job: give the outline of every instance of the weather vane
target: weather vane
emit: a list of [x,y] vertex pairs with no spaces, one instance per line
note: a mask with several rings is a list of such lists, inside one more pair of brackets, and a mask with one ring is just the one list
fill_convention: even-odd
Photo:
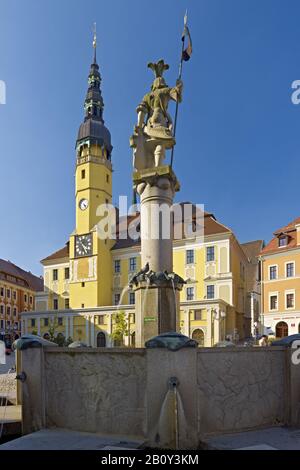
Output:
[[94,56],[94,63],[96,63],[96,56],[97,40],[97,35],[96,22],[94,22],[93,29],[93,40]]

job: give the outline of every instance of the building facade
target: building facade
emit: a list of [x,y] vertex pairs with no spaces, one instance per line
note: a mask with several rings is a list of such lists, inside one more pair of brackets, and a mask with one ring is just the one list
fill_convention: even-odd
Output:
[[34,310],[35,306],[35,293],[43,288],[43,282],[42,278],[37,277],[29,272],[25,271],[9,261],[6,261],[0,258],[0,336],[13,339],[21,334],[21,320],[20,316],[21,312],[30,312]]
[[300,333],[300,217],[274,232],[274,236],[270,242],[264,247],[260,254],[262,286],[262,322],[267,330],[279,338],[292,334]]
[[[76,144],[75,200],[76,216],[75,229],[64,247],[42,260],[44,271],[44,290],[36,295],[36,313],[23,312],[22,327],[24,332],[30,332],[34,326],[40,335],[48,334],[50,326],[67,338],[82,341],[93,346],[112,346],[112,335],[116,327],[117,313],[121,311],[125,314],[127,325],[125,344],[135,345],[135,295],[128,286],[130,280],[140,269],[140,240],[124,239],[120,236],[121,219],[117,219],[117,239],[101,238],[99,223],[101,219],[99,207],[112,202],[112,149],[110,131],[104,126],[103,111],[104,106],[101,92],[99,67],[94,56],[88,79],[88,90],[84,105],[85,113],[84,121],[80,127]],[[249,270],[251,266],[248,255],[231,230],[216,220],[213,214],[205,213],[203,219],[203,232],[201,238],[194,234],[174,240],[173,247],[174,271],[188,281],[181,293],[180,306],[180,328],[183,333],[198,340],[201,346],[211,346],[228,336],[235,341],[250,335],[251,311],[247,301],[249,293],[255,290],[253,277]],[[127,223],[139,219],[137,214],[128,217]]]

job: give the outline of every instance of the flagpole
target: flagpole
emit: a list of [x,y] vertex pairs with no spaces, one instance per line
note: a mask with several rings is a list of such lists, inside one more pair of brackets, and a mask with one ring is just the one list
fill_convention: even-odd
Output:
[[[183,37],[182,41],[181,56],[179,67],[179,71],[178,78],[177,80],[181,80],[182,75],[183,63],[183,58],[184,46],[185,42]],[[177,99],[176,104],[175,114],[174,123],[174,130],[173,135],[175,139],[176,133],[177,120],[178,114],[179,102]],[[174,148],[175,146],[173,145],[171,153],[171,168],[173,167],[174,153]],[[186,25],[187,14],[186,12],[185,19],[185,23]]]

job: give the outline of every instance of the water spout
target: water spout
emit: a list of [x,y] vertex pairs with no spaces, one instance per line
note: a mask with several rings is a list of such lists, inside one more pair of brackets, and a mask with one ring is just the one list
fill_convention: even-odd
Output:
[[185,441],[187,436],[187,425],[181,397],[178,389],[179,385],[179,380],[175,377],[171,377],[168,381],[168,389],[164,399],[159,418],[156,435],[156,443],[162,448],[168,448],[177,450],[180,449],[180,442],[181,440]]
[[127,292],[128,292],[130,288],[129,286],[125,286],[122,291],[119,302],[117,306],[119,307],[124,304],[122,304],[123,298]]
[[171,377],[169,380],[168,384],[169,386],[169,390],[173,391],[174,395],[174,418],[175,446],[175,450],[179,449],[179,433],[178,412],[178,399],[177,388],[179,384],[179,380],[175,377]]

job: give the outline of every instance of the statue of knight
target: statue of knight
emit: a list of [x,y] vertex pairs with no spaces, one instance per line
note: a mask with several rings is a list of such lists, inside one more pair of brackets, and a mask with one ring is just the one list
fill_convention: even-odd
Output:
[[156,63],[149,63],[148,67],[154,71],[155,77],[150,92],[145,95],[142,101],[137,108],[138,118],[138,122],[134,129],[134,133],[130,139],[130,145],[133,149],[133,166],[136,171],[161,166],[165,157],[165,153],[166,149],[171,149],[175,144],[175,139],[173,135],[173,122],[168,110],[169,101],[173,100],[180,103],[182,99],[182,94],[183,84],[181,80],[177,80],[175,87],[168,87],[163,76],[163,72],[169,69],[169,65],[164,63],[164,60],[160,60]]

